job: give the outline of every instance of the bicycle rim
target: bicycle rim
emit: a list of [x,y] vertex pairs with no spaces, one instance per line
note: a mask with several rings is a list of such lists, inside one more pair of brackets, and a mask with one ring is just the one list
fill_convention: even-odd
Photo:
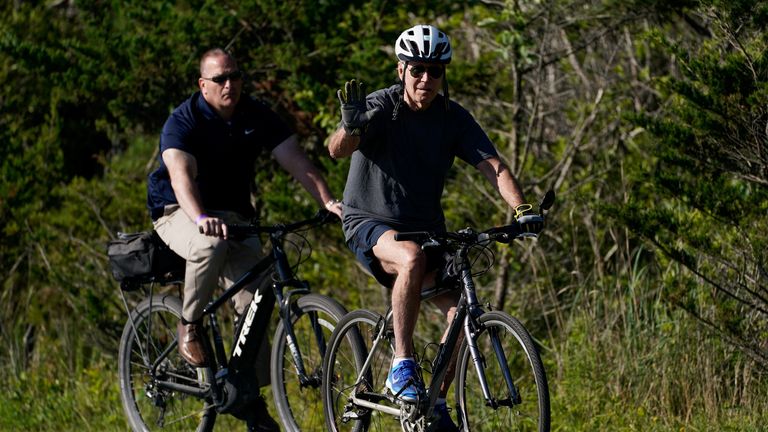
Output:
[[187,431],[194,430],[200,432],[212,430],[216,417],[216,410],[204,400],[175,391],[161,388],[157,383],[162,381],[198,387],[206,386],[211,373],[210,369],[196,369],[187,364],[174,347],[158,367],[155,376],[151,376],[152,365],[158,358],[176,339],[176,327],[181,315],[181,302],[177,297],[157,295],[140,303],[134,310],[124,328],[119,347],[118,369],[123,407],[133,431]]
[[492,398],[496,402],[511,401],[512,397],[509,391],[503,372],[492,345],[492,335],[496,335],[506,357],[507,366],[520,397],[518,401],[510,406],[488,406],[482,392],[476,369],[465,340],[459,354],[455,391],[460,415],[468,424],[467,431],[529,431],[548,432],[550,427],[549,395],[545,373],[537,350],[529,334],[518,320],[504,313],[495,311],[483,314],[479,319],[484,328],[477,336],[477,345],[484,360],[485,374]]
[[[271,363],[271,377],[274,400],[280,418],[286,431],[311,431],[324,429],[324,422],[321,389],[323,355],[331,334],[339,320],[346,314],[346,310],[335,300],[321,295],[309,294],[299,298],[292,306],[291,317],[292,326],[308,383],[301,384],[291,351],[288,346],[286,332],[281,320],[277,326],[273,340]],[[313,318],[315,318],[324,346],[322,350],[313,327]]]
[[375,394],[384,392],[385,382],[392,360],[392,347],[388,342],[378,348],[362,380],[358,383],[358,377],[367,357],[375,336],[380,316],[370,311],[358,310],[349,313],[340,321],[331,338],[324,363],[325,367],[324,373],[323,394],[327,429],[334,432],[341,431],[377,431],[399,430],[399,423],[389,415],[352,404],[351,397],[353,390],[369,394],[368,400],[377,400]]

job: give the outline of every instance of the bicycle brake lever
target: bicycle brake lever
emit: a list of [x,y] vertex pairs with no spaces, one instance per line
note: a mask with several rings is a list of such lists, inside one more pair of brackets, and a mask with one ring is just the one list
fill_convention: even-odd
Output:
[[550,209],[553,204],[555,200],[555,194],[553,190],[548,190],[539,205],[539,211],[541,216],[543,216],[545,212]]
[[421,245],[421,249],[424,250],[431,247],[437,247],[441,244],[433,239],[430,239]]

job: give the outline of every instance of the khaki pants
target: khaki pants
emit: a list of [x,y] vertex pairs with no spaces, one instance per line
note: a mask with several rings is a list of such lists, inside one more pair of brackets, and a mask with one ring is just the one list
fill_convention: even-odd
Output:
[[[233,241],[200,234],[197,226],[177,204],[165,207],[164,215],[154,222],[154,229],[167,245],[175,252],[186,260],[185,280],[182,303],[182,315],[186,321],[194,321],[202,317],[202,311],[212,299],[215,290],[218,286],[229,287],[263,255],[261,251],[262,246],[258,237],[250,237],[242,241]],[[260,386],[269,385],[269,341],[265,337],[256,360],[256,370]],[[241,315],[250,302],[261,280],[257,279],[233,297],[234,308],[237,314]],[[211,216],[218,217],[231,224],[247,224],[248,220],[233,212],[207,212]]]

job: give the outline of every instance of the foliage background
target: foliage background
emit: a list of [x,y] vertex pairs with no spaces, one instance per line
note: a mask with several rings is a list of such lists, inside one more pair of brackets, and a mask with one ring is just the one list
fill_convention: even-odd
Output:
[[[456,54],[448,72],[452,97],[468,108],[485,128],[533,201],[552,188],[559,194],[546,231],[538,241],[496,250],[497,267],[482,279],[481,289],[489,302],[521,318],[541,343],[550,380],[555,430],[761,430],[768,421],[768,279],[765,250],[768,227],[768,60],[766,56],[768,1],[712,0],[360,1],[72,1],[12,1],[0,5],[0,204],[0,360],[5,366],[0,373],[0,430],[124,430],[115,369],[117,340],[126,316],[106,265],[105,242],[118,232],[149,229],[145,204],[145,178],[155,165],[158,132],[169,112],[195,89],[198,55],[211,46],[230,46],[250,78],[246,91],[269,102],[294,125],[311,157],[323,168],[333,189],[341,193],[349,161],[331,161],[323,144],[339,120],[335,90],[349,78],[360,78],[373,90],[394,82],[393,42],[402,29],[421,22],[433,22],[451,36]],[[356,267],[336,227],[312,235],[313,256],[300,270],[318,291],[335,296],[349,308],[385,309],[388,296]],[[450,227],[501,225],[512,217],[472,168],[457,163],[443,199]],[[268,159],[259,166],[257,202],[263,221],[284,221],[312,214],[317,204]],[[439,333],[422,319],[425,340]]]

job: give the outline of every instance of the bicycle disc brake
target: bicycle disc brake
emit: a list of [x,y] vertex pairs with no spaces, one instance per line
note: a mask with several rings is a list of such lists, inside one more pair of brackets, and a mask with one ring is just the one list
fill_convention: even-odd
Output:
[[403,432],[426,432],[427,428],[427,423],[425,418],[419,414],[418,405],[410,403],[400,403],[400,421]]

